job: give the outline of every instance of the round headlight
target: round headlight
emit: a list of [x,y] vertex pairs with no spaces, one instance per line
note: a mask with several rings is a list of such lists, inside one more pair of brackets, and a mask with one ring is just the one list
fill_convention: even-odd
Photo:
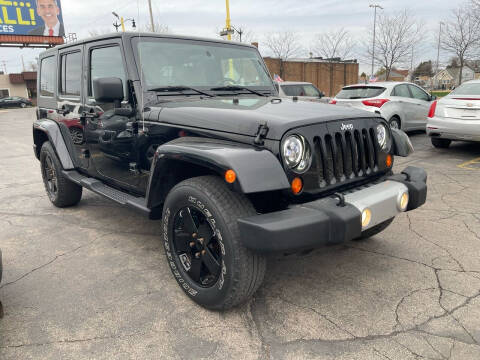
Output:
[[293,168],[300,164],[304,156],[304,152],[305,148],[302,140],[299,136],[295,135],[291,135],[284,141],[283,146],[283,156],[287,165],[291,168]]
[[385,126],[386,125],[380,124],[378,125],[377,126],[377,140],[379,145],[381,149],[386,150],[386,149],[388,145],[388,132]]

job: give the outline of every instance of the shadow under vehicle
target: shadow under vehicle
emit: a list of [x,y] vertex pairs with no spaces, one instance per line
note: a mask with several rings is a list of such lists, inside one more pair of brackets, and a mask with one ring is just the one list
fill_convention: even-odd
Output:
[[[376,114],[343,107],[280,98],[258,50],[254,46],[217,40],[157,34],[120,33],[102,36],[50,49],[39,56],[38,109],[33,128],[34,151],[41,164],[42,176],[49,199],[57,207],[73,206],[79,202],[84,188],[144,213],[153,219],[162,219],[159,233],[171,271],[183,291],[198,304],[210,309],[228,309],[249,299],[261,284],[266,270],[265,253],[301,251],[321,246],[371,236],[385,229],[398,214],[420,207],[426,200],[426,173],[420,168],[408,167],[397,175],[391,172],[395,155],[407,156],[413,149],[408,137],[399,129],[391,129],[386,121]],[[73,141],[68,124],[71,118],[79,119],[83,133],[83,142]]]

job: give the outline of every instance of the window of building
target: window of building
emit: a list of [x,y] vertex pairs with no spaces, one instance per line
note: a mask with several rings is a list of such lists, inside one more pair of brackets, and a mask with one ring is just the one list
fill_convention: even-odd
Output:
[[80,96],[81,83],[82,69],[82,57],[81,52],[72,53],[61,55],[61,70],[60,93],[61,95],[72,96]]
[[50,97],[54,96],[55,82],[55,75],[56,69],[55,58],[56,57],[53,56],[42,59],[41,63],[40,74],[40,95]]
[[9,89],[0,89],[0,98],[8,97],[9,95]]

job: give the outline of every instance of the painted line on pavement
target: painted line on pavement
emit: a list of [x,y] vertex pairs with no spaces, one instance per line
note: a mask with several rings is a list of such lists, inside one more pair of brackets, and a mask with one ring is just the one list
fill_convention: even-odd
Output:
[[463,163],[456,166],[463,169],[474,170],[480,170],[480,157],[479,157]]

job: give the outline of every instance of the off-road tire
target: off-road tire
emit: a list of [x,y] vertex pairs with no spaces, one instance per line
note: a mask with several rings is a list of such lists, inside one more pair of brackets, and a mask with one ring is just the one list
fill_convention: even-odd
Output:
[[[164,204],[162,220],[162,236],[168,263],[175,278],[184,292],[193,300],[203,307],[214,310],[225,310],[236,306],[246,301],[252,296],[262,283],[266,268],[266,260],[264,256],[252,252],[243,246],[240,239],[240,234],[237,222],[238,218],[251,216],[257,214],[251,203],[245,196],[233,192],[228,188],[223,180],[215,176],[203,176],[185,180],[174,187],[169,193]],[[221,245],[222,251],[220,275],[213,286],[206,288],[201,286],[189,277],[188,273],[177,254],[172,250],[175,249],[173,231],[175,227],[174,221],[179,211],[188,207],[200,212],[207,220],[214,233],[220,232]]]
[[[76,205],[81,200],[82,194],[82,187],[72,182],[62,174],[63,168],[50,142],[47,141],[43,143],[40,154],[40,161],[42,176],[46,191],[52,204],[60,208]],[[56,185],[57,191],[53,192],[49,189],[46,171],[47,158],[51,159],[56,178]]]
[[363,232],[361,236],[360,237],[355,239],[355,241],[362,241],[374,236],[385,230],[389,225],[393,222],[394,218],[391,218]]
[[432,145],[436,148],[447,148],[450,146],[451,142],[452,141],[448,139],[436,138],[432,137],[431,140]]
[[401,121],[399,117],[397,116],[393,116],[389,121],[389,123],[392,128],[401,129]]

